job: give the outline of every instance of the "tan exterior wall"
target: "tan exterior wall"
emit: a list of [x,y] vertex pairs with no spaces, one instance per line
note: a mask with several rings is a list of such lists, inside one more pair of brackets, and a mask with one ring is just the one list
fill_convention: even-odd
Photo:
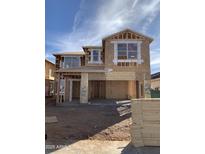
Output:
[[158,79],[152,79],[151,82],[151,88],[155,90],[157,88],[159,91],[160,89],[160,78],[156,78]]
[[135,80],[131,80],[129,81],[128,82],[128,98],[131,99],[137,98],[137,94],[136,87],[137,89],[136,85],[136,81]]
[[47,60],[45,60],[45,96],[53,96],[54,94],[54,75],[55,65]]
[[52,80],[54,80],[54,77],[55,65],[47,60],[45,60],[45,79]]
[[[150,63],[149,46],[149,42],[145,40],[142,40],[141,49],[141,56],[144,61],[142,64],[138,64],[137,66],[117,66],[113,64],[114,54],[114,44],[110,42],[112,41],[116,41],[116,39],[109,39],[105,40],[105,66],[110,68],[111,67],[115,69],[116,71],[119,70],[127,70],[127,68],[132,69],[136,69],[141,71],[144,70],[149,70],[150,68]],[[134,40],[139,41],[138,39],[134,39]],[[133,42],[133,39],[132,40]]]
[[160,146],[160,100],[158,99],[133,99],[131,103],[132,118],[131,135],[131,140],[132,144],[136,147],[145,146]]
[[88,80],[106,80],[105,73],[88,73]]
[[128,81],[106,81],[106,98],[109,99],[127,99],[128,97]]
[[[134,66],[131,64],[130,64],[127,66],[120,66],[116,65],[113,63],[114,55],[114,44],[110,41],[116,41],[120,39],[118,38],[119,39],[109,38],[104,41],[105,43],[105,48],[104,46],[105,54],[105,68],[110,68],[114,70],[112,71],[114,72],[108,73],[107,78],[108,81],[111,77],[112,79],[113,80],[118,79],[121,75],[120,76],[116,75],[118,72],[127,78],[127,80],[137,80],[141,81],[144,80],[144,74],[146,75],[146,79],[150,79],[151,78],[150,69],[150,59],[149,46],[150,42],[147,40],[143,38],[135,39],[128,39],[131,40],[142,41],[141,48],[141,58],[142,58],[144,62],[141,64],[136,64],[136,66]],[[124,80],[124,78],[120,79],[123,80]],[[121,40],[123,40],[122,38]]]
[[144,74],[149,77],[150,77],[149,75],[151,74],[147,73],[143,73],[137,72],[139,73],[128,71],[130,70],[125,70],[127,71],[117,71],[116,73],[116,71],[105,73],[88,73],[88,76],[89,80],[119,80],[117,81],[122,80],[127,80],[125,81],[134,80],[143,81],[144,79]]

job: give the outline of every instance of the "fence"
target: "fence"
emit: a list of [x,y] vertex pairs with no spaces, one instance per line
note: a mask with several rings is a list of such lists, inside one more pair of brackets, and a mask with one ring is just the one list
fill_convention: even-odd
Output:
[[158,90],[150,90],[151,94],[151,98],[160,98],[160,91]]
[[152,99],[133,99],[131,105],[132,116],[132,120],[131,133],[132,143],[135,147],[146,146],[160,146],[160,99],[154,98],[150,98]]

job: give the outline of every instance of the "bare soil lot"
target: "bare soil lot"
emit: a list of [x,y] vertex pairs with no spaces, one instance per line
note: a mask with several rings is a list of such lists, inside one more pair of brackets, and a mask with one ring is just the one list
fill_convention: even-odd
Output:
[[[106,106],[94,105],[84,105],[68,106],[64,107],[56,106],[51,103],[46,105],[46,113],[45,111],[46,116],[56,116],[59,122],[55,123],[46,123],[46,132],[48,136],[46,143],[47,142],[54,144],[62,144],[69,140],[82,140],[86,139],[93,140],[98,140],[121,141],[130,141],[130,128],[131,122],[130,113],[120,116],[119,109],[120,107],[110,105]],[[123,110],[129,110],[129,107],[123,108]]]

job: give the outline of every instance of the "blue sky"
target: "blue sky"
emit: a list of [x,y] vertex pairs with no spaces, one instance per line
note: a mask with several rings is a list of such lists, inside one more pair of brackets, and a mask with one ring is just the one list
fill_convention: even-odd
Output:
[[154,40],[151,44],[150,48],[151,62],[151,69],[152,73],[160,71],[160,4],[159,0],[46,0],[46,24],[45,29],[46,35],[46,39],[45,52],[46,58],[54,62],[54,56],[51,54],[55,52],[70,51],[75,51],[82,50],[81,46],[88,45],[101,45],[101,39],[105,36],[124,29],[129,28],[154,38]]

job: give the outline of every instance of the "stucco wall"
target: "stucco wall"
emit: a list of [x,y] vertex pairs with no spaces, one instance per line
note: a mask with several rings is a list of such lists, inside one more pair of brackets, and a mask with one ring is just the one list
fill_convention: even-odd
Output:
[[160,99],[133,99],[131,105],[132,117],[131,136],[132,143],[135,147],[146,146],[160,146]]

